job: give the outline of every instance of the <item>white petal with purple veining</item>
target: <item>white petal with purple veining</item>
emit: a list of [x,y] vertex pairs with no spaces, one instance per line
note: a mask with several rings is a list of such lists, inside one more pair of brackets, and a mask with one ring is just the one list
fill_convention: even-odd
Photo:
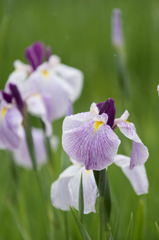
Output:
[[137,134],[135,128],[133,124],[128,122],[122,122],[116,125],[120,128],[120,130],[125,136],[133,141],[132,144],[131,158],[130,162],[130,166],[131,170],[135,166],[144,164],[147,159],[148,159],[149,155],[147,147],[143,144],[141,140]]
[[[117,152],[120,142],[119,138],[117,136],[110,127],[105,123],[101,123],[101,126],[95,131],[95,121],[83,122],[83,124],[79,123],[80,126],[78,128],[78,123],[75,127],[77,115],[73,115],[75,116],[68,117],[73,123],[71,130],[71,122],[68,124],[64,123],[62,140],[62,144],[64,149],[69,156],[86,167],[86,169],[100,170],[105,168],[112,163]],[[81,115],[88,117],[87,113]],[[102,114],[101,117],[102,119]]]
[[130,158],[126,156],[122,155],[116,155],[114,161],[115,164],[120,167],[126,176],[129,180],[133,187],[137,195],[145,194],[148,193],[148,187],[149,185],[146,172],[144,165],[134,167],[131,171],[129,167],[130,163]]

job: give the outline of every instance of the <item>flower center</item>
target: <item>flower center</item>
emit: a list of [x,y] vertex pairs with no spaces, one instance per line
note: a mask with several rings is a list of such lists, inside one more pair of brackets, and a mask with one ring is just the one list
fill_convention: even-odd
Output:
[[7,109],[5,106],[1,111],[1,116],[3,119],[6,113]]
[[98,130],[99,127],[103,125],[103,122],[101,121],[97,121],[96,120],[95,124],[94,128],[95,126],[94,133]]
[[43,70],[42,73],[45,79],[49,78],[48,77],[48,71],[47,70]]

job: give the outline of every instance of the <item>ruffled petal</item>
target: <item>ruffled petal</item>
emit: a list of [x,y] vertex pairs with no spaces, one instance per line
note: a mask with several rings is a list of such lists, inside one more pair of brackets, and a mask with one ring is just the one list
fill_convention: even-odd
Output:
[[44,103],[47,111],[47,118],[51,121],[61,117],[64,116],[67,110],[69,101],[69,97],[66,88],[68,88],[68,84],[64,84],[62,79],[56,74],[52,71],[47,70],[39,68],[30,76],[29,81],[33,83],[32,84],[36,90],[36,92],[40,94],[43,98]]
[[68,116],[64,119],[63,124],[63,132],[70,130],[74,130],[73,129],[81,126],[85,123],[91,121],[94,117],[94,115],[89,112],[84,112],[86,113],[81,113],[73,115]]
[[130,163],[130,158],[126,156],[122,155],[116,155],[115,160],[114,158],[114,163],[121,168],[123,172],[129,180],[135,191],[137,195],[145,194],[148,193],[148,189],[149,185],[147,177],[146,170],[144,166],[144,165],[134,167],[131,171],[129,167]]
[[[105,123],[101,123],[101,127],[99,124],[97,131],[95,128],[95,121],[86,121],[82,125],[80,121],[78,127],[78,122],[74,121],[77,115],[68,117],[69,118],[64,121],[62,141],[63,148],[70,157],[85,166],[87,170],[92,169],[96,170],[100,170],[105,168],[113,162],[114,157],[117,153],[120,142],[119,138],[117,136],[110,127]],[[70,118],[72,122],[72,130],[71,128],[71,124],[67,123]],[[88,117],[87,113],[83,113],[82,116]]]
[[59,75],[60,75],[63,80],[63,81],[67,82],[72,89],[72,91],[68,91],[69,96],[72,102],[74,102],[80,96],[83,86],[83,76],[82,72],[72,67],[67,66],[67,65],[62,64],[58,64],[54,67],[54,71]]
[[136,132],[135,128],[133,124],[128,122],[122,122],[116,125],[120,128],[120,130],[125,136],[133,141],[132,144],[131,158],[130,163],[130,169],[131,169],[136,166],[141,165],[145,163],[149,156],[148,150],[146,146],[144,145],[139,137]]

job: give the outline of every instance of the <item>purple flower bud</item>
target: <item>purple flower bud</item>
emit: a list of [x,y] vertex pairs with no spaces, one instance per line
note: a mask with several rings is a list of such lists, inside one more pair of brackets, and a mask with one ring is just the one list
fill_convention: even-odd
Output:
[[18,108],[19,110],[22,114],[23,116],[24,103],[22,99],[21,95],[16,85],[11,83],[9,85],[10,90],[12,94],[12,98],[13,96],[15,100]]
[[105,102],[101,102],[97,104],[97,106],[99,110],[99,115],[103,114],[101,113],[106,113],[108,116],[108,120],[107,124],[111,127],[113,126],[116,112],[115,103],[114,105],[114,100],[110,98],[108,98]]
[[48,61],[52,53],[52,50],[50,46],[49,45],[46,49],[46,60]]
[[123,33],[122,28],[121,15],[121,11],[118,9],[114,9],[112,13],[112,42],[114,46],[119,47],[123,46]]
[[12,101],[12,95],[9,94],[3,91],[2,92],[2,96],[4,100],[8,103],[11,103]]
[[34,70],[36,70],[37,67],[42,63],[44,56],[44,47],[43,43],[39,42],[35,43],[26,49],[26,57],[29,62],[30,63]]

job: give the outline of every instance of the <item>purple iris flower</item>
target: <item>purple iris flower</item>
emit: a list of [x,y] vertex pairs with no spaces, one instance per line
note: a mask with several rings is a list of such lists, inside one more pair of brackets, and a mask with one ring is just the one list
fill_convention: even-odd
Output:
[[24,103],[22,99],[21,95],[16,85],[11,83],[9,85],[9,89],[10,93],[4,92],[6,91],[2,91],[2,95],[3,99],[7,102],[6,103],[10,104],[15,102],[15,103],[17,107],[23,116],[24,107]]
[[0,148],[3,149],[7,149],[12,150],[18,147],[20,142],[23,137],[23,133],[24,131],[22,125],[23,118],[22,115],[16,107],[12,105],[4,103],[4,101],[2,101],[0,105]]
[[133,124],[127,121],[129,114],[127,110],[124,113],[119,119],[115,119],[115,109],[114,100],[109,98],[108,100],[103,103],[93,104],[91,105],[90,112],[81,113],[69,116],[64,119],[63,125],[63,129],[62,144],[64,149],[69,156],[73,159],[85,166],[88,171],[89,169],[96,170],[101,170],[105,168],[114,162],[114,159],[117,154],[118,148],[121,142],[117,135],[115,134],[114,130],[117,126],[121,132],[128,138],[132,140],[132,148],[129,168],[132,169],[136,166],[143,165],[147,159],[149,155],[147,147],[143,144],[136,132],[136,130]]

